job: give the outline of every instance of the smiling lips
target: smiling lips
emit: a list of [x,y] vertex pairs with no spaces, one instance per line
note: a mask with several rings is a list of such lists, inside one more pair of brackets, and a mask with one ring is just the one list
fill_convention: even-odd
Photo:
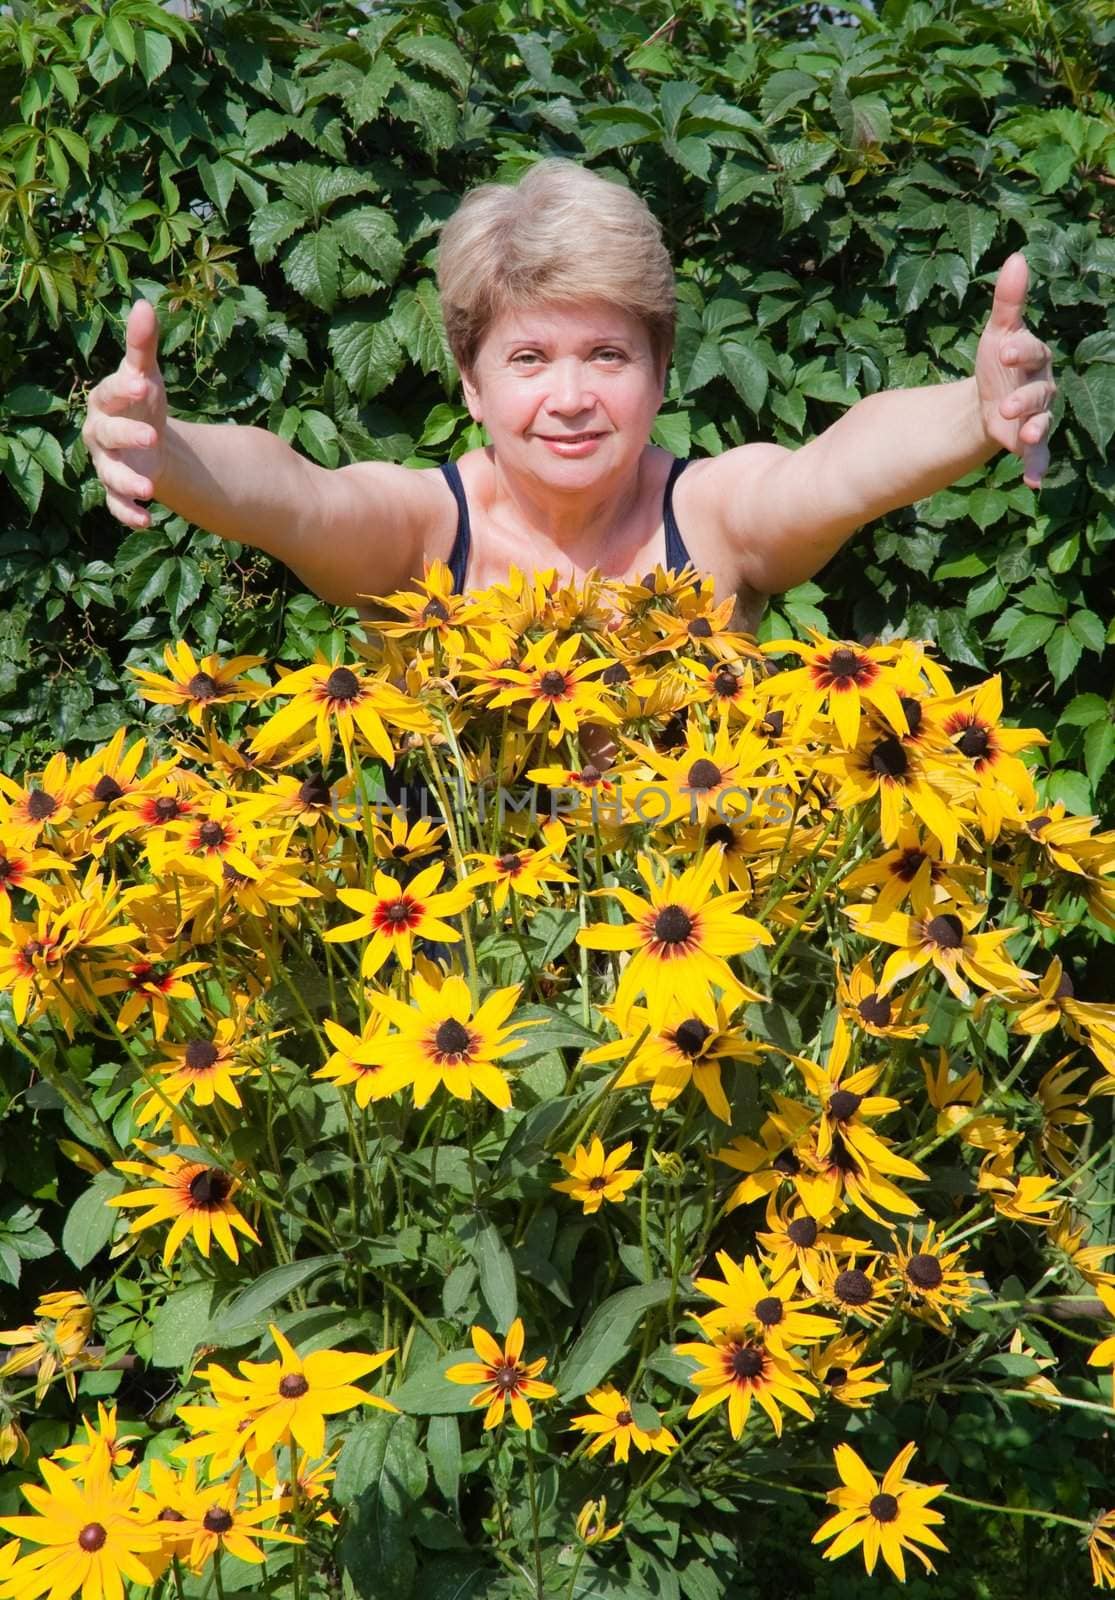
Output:
[[543,440],[549,443],[570,444],[581,443],[604,436],[602,432],[585,432],[572,435],[559,435],[555,436],[537,435]]

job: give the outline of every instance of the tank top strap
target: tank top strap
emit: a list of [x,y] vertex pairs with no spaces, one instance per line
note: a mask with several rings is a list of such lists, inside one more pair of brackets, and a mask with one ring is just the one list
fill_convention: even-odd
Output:
[[673,507],[673,493],[676,480],[690,463],[688,458],[678,458],[673,461],[665,486],[663,505],[663,516],[666,546],[666,565],[669,570],[680,571],[691,564],[691,558],[680,533]]
[[454,461],[441,464],[440,469],[445,478],[457,504],[458,518],[456,533],[448,564],[453,578],[455,592],[462,595],[463,591],[471,544],[470,520],[467,499],[458,466]]

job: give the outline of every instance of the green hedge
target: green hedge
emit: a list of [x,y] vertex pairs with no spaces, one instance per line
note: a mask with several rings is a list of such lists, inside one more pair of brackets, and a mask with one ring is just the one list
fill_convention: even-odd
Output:
[[603,5],[594,0],[397,0],[369,6],[216,0],[188,24],[149,0],[16,4],[0,16],[0,266],[6,315],[0,333],[0,724],[7,770],[106,739],[121,720],[149,720],[124,672],[180,633],[210,649],[305,654],[343,619],[258,552],[226,544],[160,512],[152,529],[127,535],[106,513],[79,436],[86,389],[119,361],[123,318],[137,293],[158,302],[170,406],[178,416],[266,424],[326,466],[361,458],[434,463],[475,443],[438,323],[432,273],[437,227],[470,184],[515,173],[542,154],[569,154],[635,184],[663,221],[679,274],[681,336],[657,439],[677,452],[714,452],[751,438],[799,444],[867,391],[966,376],[1001,259],[1024,246],[1035,282],[1032,320],[1057,353],[1061,387],[1053,469],[1038,501],[1011,457],[861,533],[824,572],[770,609],[766,629],[813,623],[854,636],[896,630],[934,637],[963,676],[1003,670],[1007,700],[1051,734],[1049,792],[1081,812],[1111,803],[1115,471],[1103,458],[1115,425],[1115,336],[1110,313],[1115,113],[1097,63],[1113,60],[1111,7],[891,0],[874,10],[687,0]]

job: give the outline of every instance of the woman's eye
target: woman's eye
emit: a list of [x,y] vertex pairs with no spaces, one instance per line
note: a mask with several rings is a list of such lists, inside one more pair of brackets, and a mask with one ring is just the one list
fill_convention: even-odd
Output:
[[512,358],[513,364],[534,364],[539,358],[537,352],[521,352]]
[[613,349],[604,349],[597,352],[598,358],[607,360],[614,364],[624,359],[623,352]]

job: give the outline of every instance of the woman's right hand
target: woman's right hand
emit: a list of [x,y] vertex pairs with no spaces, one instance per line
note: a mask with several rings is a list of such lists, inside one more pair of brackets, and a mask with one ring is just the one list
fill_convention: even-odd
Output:
[[157,362],[158,329],[154,309],[148,301],[139,299],[131,309],[126,328],[126,352],[118,370],[91,390],[82,436],[100,480],[105,486],[107,507],[118,520],[133,529],[150,526],[150,513],[142,503],[152,499],[165,463],[167,415],[165,390]]

